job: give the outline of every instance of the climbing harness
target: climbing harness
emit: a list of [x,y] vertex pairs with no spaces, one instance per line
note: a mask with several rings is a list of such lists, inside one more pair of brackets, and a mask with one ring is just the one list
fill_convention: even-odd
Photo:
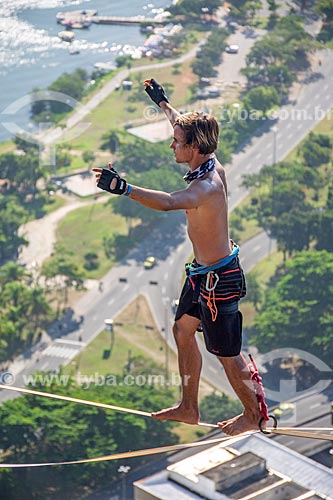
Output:
[[207,302],[207,306],[211,313],[212,321],[216,321],[218,313],[218,309],[215,298],[215,290],[220,279],[219,275],[216,271],[228,265],[239,253],[239,246],[231,240],[232,246],[232,250],[230,254],[215,264],[210,266],[206,266],[198,265],[195,261],[191,263],[186,263],[185,268],[186,274],[190,280],[195,293],[192,301],[197,302],[199,298],[201,278],[206,275],[205,289],[208,293]]
[[229,264],[239,253],[240,248],[235,242],[231,241],[232,245],[232,250],[230,254],[215,264],[210,266],[206,266],[198,265],[195,261],[191,263],[187,263],[185,266],[185,269],[187,277],[190,277],[198,275],[204,275],[211,271],[214,271],[223,267]]

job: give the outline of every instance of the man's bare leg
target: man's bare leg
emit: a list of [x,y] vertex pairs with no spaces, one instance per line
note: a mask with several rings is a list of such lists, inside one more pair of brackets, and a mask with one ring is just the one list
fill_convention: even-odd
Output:
[[199,422],[198,393],[200,376],[202,364],[202,357],[195,337],[196,331],[201,321],[186,314],[175,322],[173,329],[178,351],[178,360],[179,372],[181,379],[181,401],[177,406],[152,413],[152,417],[162,420],[175,420],[191,424],[195,424]]
[[217,422],[223,432],[230,435],[235,435],[252,430],[258,430],[258,425],[262,416],[260,412],[259,406],[251,379],[251,375],[244,356],[241,354],[234,357],[218,357],[224,368],[229,381],[231,385],[244,407],[244,410],[242,414],[223,422]]

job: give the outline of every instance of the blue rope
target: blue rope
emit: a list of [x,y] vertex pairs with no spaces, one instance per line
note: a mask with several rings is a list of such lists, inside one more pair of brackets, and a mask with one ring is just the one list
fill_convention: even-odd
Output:
[[232,251],[230,255],[222,259],[217,263],[213,265],[209,266],[199,266],[195,267],[192,263],[185,265],[185,268],[187,276],[203,275],[220,268],[225,266],[231,262],[239,253],[240,247],[234,243]]

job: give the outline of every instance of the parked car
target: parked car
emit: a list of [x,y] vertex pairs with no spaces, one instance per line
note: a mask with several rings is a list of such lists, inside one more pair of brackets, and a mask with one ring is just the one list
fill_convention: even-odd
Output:
[[157,261],[155,257],[153,256],[148,256],[144,262],[144,267],[145,269],[149,269],[155,266]]
[[293,415],[295,405],[292,403],[284,402],[280,404],[279,407],[275,408],[272,413],[278,419],[284,417],[289,417]]
[[231,45],[228,45],[225,50],[228,53],[235,54],[239,52],[239,46],[235,44]]

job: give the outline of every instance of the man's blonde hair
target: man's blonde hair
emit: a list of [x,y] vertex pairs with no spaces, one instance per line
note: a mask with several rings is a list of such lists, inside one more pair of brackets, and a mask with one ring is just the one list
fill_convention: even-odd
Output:
[[215,118],[209,114],[198,112],[190,112],[178,116],[175,121],[174,126],[178,125],[185,132],[185,144],[198,147],[200,154],[208,154],[212,153],[217,149],[219,133],[219,127]]

